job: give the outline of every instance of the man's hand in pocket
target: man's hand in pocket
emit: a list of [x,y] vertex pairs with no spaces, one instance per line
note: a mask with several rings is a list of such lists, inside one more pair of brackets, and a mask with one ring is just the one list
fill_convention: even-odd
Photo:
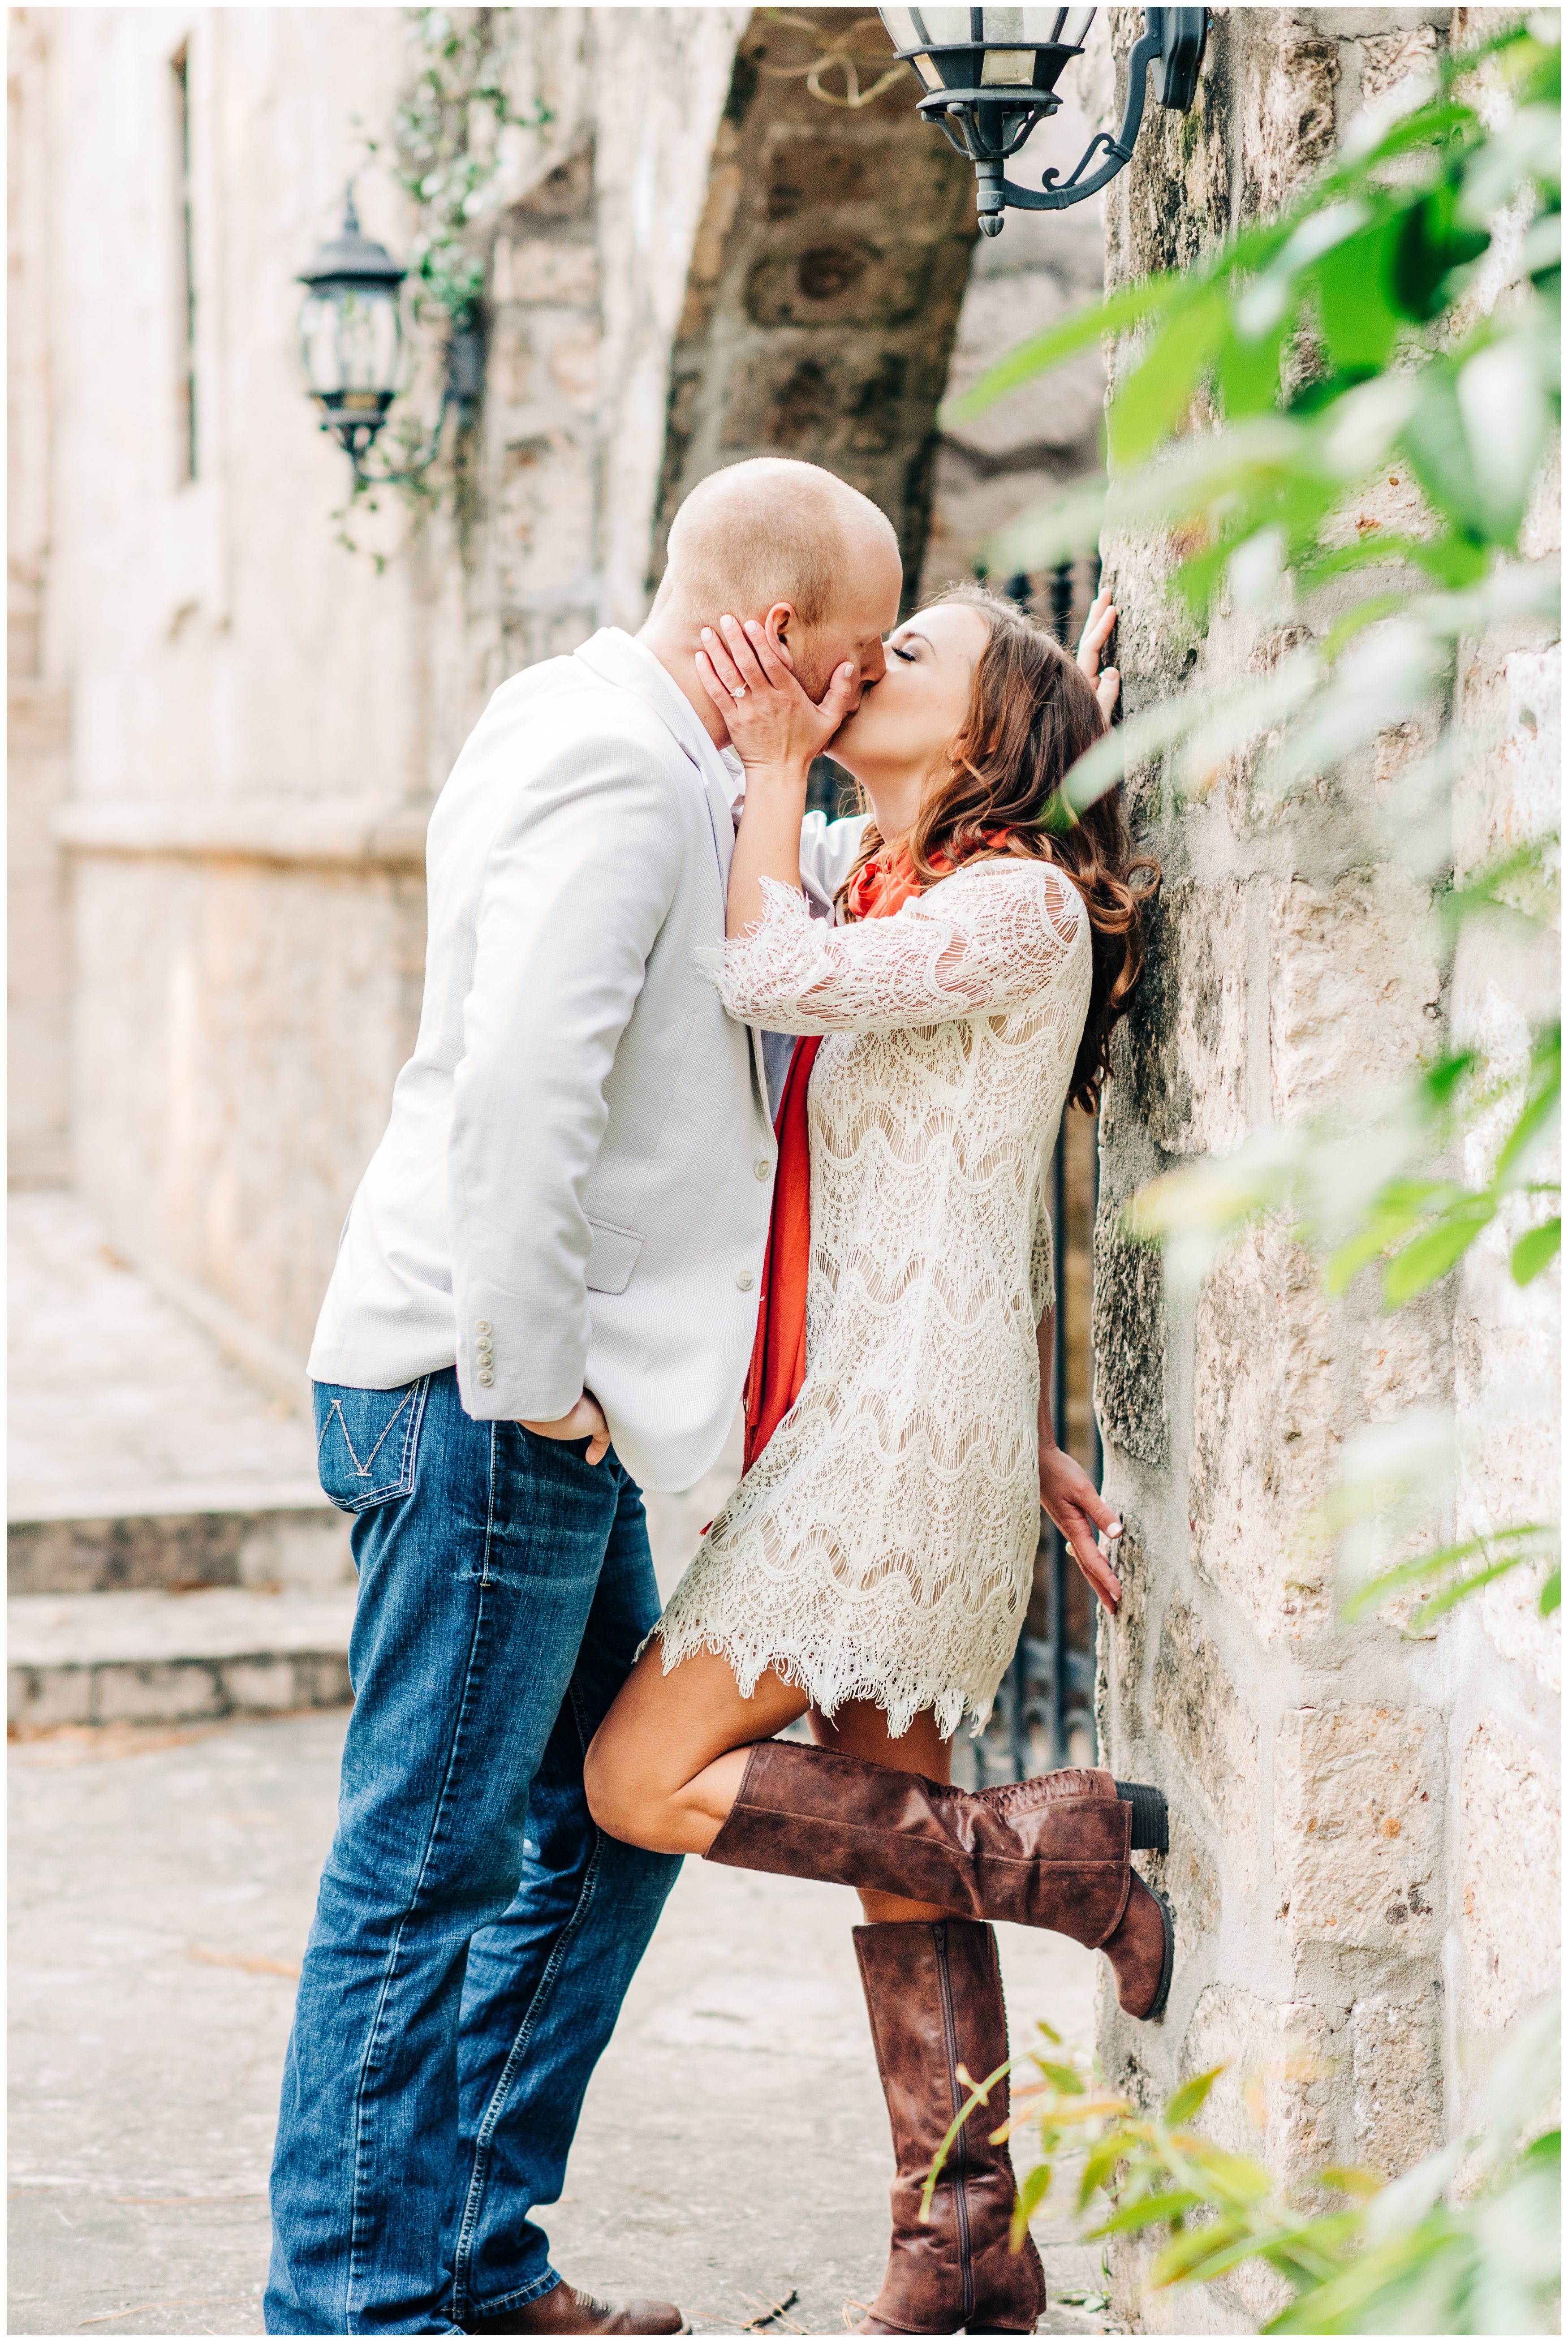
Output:
[[549,1422],[523,1420],[523,1426],[541,1437],[573,1442],[585,1438],[589,1441],[585,1460],[592,1466],[600,1462],[610,1448],[610,1436],[605,1418],[594,1396],[584,1390],[571,1410],[564,1417]]

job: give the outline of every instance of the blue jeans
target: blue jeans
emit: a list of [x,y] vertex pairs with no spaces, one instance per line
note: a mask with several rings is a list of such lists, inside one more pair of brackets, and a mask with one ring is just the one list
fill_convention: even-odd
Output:
[[593,1824],[583,1792],[583,1756],[659,1610],[641,1496],[614,1454],[590,1467],[584,1446],[543,1440],[514,1424],[472,1421],[449,1369],[391,1392],[315,1386],[322,1486],[356,1517],[352,1536],[360,1588],[349,1656],[355,1700],[344,1754],[339,1816],[302,1969],[271,2179],[274,2243],[265,2314],[268,2332],[296,2334],[449,2333],[531,2302],[561,2282],[532,2209],[556,2200],[586,2087],[680,1864],[607,1839]]

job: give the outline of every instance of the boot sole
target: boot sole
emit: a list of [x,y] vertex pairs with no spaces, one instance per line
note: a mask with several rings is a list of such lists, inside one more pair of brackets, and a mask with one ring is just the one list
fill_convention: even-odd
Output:
[[1131,1805],[1133,1811],[1133,1827],[1131,1843],[1133,1849],[1167,1853],[1169,1845],[1167,1801],[1163,1792],[1152,1785],[1117,1780],[1115,1786],[1119,1799]]
[[1167,1898],[1161,1889],[1144,1880],[1143,1884],[1159,1906],[1164,1925],[1164,1947],[1161,1975],[1156,1993],[1151,2006],[1137,2021],[1144,2023],[1156,2022],[1164,2017],[1174,1971],[1174,1917]]

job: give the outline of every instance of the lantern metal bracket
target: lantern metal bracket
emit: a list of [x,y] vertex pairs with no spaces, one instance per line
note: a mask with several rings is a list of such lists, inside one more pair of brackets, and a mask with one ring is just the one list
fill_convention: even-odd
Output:
[[[1183,113],[1191,106],[1206,43],[1208,9],[1156,7],[1144,9],[1146,29],[1130,52],[1124,115],[1117,135],[1098,132],[1067,180],[1062,181],[1055,166],[1045,169],[1039,192],[1019,185],[1004,176],[1005,161],[1027,135],[1038,115],[1007,125],[1000,140],[987,135],[976,111],[979,105],[999,113],[994,91],[939,92],[920,103],[919,113],[939,122],[951,145],[975,165],[980,225],[990,237],[1000,233],[1004,207],[1049,211],[1064,209],[1093,197],[1130,162],[1141,127],[1150,77],[1163,105]],[[1055,99],[1041,112],[1054,112],[1060,101]],[[1102,150],[1104,158],[1096,169],[1090,168]]]

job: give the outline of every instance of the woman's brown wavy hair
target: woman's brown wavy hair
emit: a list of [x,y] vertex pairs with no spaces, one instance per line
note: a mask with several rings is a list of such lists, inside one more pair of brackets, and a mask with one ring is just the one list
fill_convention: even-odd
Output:
[[[1144,905],[1158,888],[1159,864],[1134,856],[1119,786],[1074,817],[1059,795],[1064,776],[1105,730],[1094,687],[1053,636],[1011,602],[978,584],[954,586],[934,598],[974,607],[986,625],[989,637],[975,666],[968,714],[947,752],[946,769],[930,781],[906,846],[921,884],[929,886],[957,866],[1002,854],[1052,862],[1070,876],[1086,906],[1092,931],[1093,976],[1089,1008],[1068,1091],[1071,1103],[1094,1111],[1109,1070],[1109,1036],[1126,1007],[1144,963]],[[862,851],[839,894],[840,916],[849,918],[844,891],[884,843],[873,821]]]

